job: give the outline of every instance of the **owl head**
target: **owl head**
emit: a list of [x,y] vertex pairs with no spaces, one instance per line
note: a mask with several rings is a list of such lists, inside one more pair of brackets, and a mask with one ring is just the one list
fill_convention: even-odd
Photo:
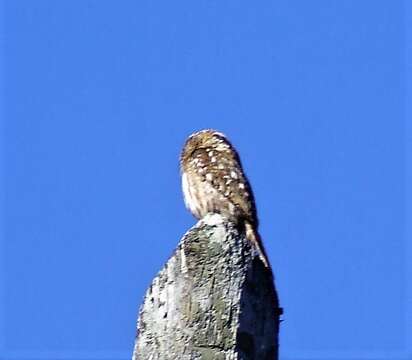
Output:
[[225,135],[222,133],[212,129],[206,129],[194,133],[189,136],[183,148],[181,156],[181,161],[183,162],[193,154],[196,150],[201,149],[205,149],[217,151],[228,151],[226,150],[234,151],[233,147]]

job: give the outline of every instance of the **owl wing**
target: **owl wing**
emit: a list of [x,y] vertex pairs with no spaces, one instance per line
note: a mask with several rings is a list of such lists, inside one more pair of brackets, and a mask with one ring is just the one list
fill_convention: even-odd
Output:
[[241,215],[250,221],[252,224],[257,225],[257,219],[254,198],[248,181],[242,170],[242,167],[239,158],[233,149],[229,151],[217,151],[212,149],[198,148],[192,153],[191,160],[196,171],[201,180],[209,184],[218,194],[234,204],[237,209],[240,210]]

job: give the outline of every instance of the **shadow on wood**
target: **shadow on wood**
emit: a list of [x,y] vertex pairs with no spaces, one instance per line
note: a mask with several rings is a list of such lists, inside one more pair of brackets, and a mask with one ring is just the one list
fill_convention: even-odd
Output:
[[274,360],[278,358],[279,305],[271,271],[265,267],[241,231],[219,215],[213,214],[202,219],[183,237],[173,255],[153,281],[146,294],[140,313],[138,323],[138,332],[132,360],[150,360],[188,359],[220,360],[238,359],[245,360]]

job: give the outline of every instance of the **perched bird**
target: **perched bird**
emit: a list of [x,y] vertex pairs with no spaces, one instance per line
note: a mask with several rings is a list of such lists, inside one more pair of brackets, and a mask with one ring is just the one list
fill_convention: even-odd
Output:
[[238,153],[225,135],[217,131],[208,129],[197,132],[188,137],[181,154],[180,161],[184,199],[186,206],[195,217],[200,219],[209,213],[218,213],[235,223],[243,227],[247,238],[257,250],[261,259],[265,266],[269,268],[269,262],[258,232],[258,221],[254,198],[250,185],[243,171]]

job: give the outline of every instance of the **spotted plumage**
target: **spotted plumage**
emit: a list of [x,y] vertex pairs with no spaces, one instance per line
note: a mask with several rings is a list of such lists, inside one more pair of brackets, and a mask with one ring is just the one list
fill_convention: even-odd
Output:
[[258,222],[253,194],[249,183],[243,171],[239,157],[233,146],[222,133],[212,130],[204,130],[193,134],[187,139],[182,152],[180,160],[184,198],[186,206],[196,218],[200,219],[209,213],[218,213],[236,223],[243,225],[246,231],[246,236],[256,247],[264,264],[269,267],[267,258],[257,230]]

